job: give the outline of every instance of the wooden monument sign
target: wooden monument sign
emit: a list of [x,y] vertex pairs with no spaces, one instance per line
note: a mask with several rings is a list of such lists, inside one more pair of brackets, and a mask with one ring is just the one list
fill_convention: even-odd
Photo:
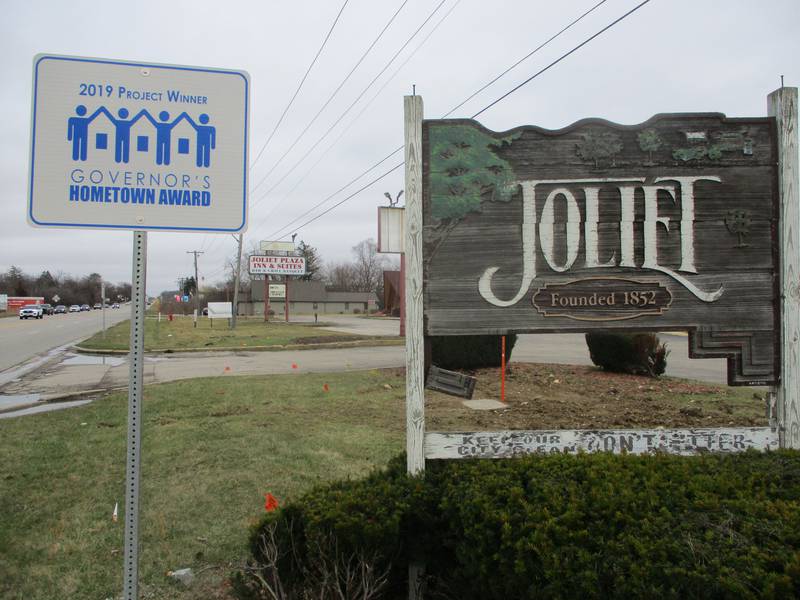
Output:
[[[800,447],[800,323],[800,256],[797,175],[797,90],[784,87],[769,96],[769,118],[728,118],[720,114],[662,114],[633,127],[590,118],[555,132],[530,125],[497,134],[470,120],[422,120],[422,99],[406,96],[406,270],[407,444],[409,472],[424,470],[424,458],[504,457],[522,453],[559,451],[670,452],[689,454],[709,451],[734,452],[752,448]],[[690,356],[728,358],[728,384],[771,386],[770,427],[667,430],[458,432],[426,434],[424,418],[424,336],[556,332],[587,332],[599,329],[627,331],[688,331]]]
[[776,384],[779,370],[776,330],[779,324],[777,233],[777,164],[773,119],[729,119],[717,114],[659,115],[641,125],[628,127],[598,120],[585,120],[557,132],[525,126],[497,135],[473,121],[427,121],[423,123],[423,239],[426,335],[493,334],[511,332],[583,332],[599,329],[666,331],[688,330],[692,357],[728,357],[730,385]]

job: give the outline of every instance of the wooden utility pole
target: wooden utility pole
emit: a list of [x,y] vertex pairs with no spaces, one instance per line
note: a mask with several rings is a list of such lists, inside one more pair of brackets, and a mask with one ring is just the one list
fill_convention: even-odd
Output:
[[238,299],[240,283],[242,250],[243,240],[243,234],[239,234],[238,239],[237,262],[235,270],[235,285],[233,297],[233,306],[232,315],[230,323],[230,328],[235,330],[236,326],[238,308]]

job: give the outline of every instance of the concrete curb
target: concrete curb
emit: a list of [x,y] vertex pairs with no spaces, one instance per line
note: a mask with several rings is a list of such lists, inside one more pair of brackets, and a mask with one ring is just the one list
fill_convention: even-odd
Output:
[[5,414],[39,406],[44,404],[64,402],[94,394],[103,393],[122,390],[127,388],[127,386],[119,387],[109,388],[102,388],[70,392],[54,394],[42,394],[38,401],[18,405],[8,408],[0,409],[0,414]]
[[[358,340],[350,342],[336,342],[309,344],[295,344],[264,346],[205,347],[201,348],[159,349],[146,350],[145,354],[171,354],[201,352],[240,352],[244,351],[275,352],[297,350],[332,349],[362,347],[398,346],[405,344],[405,339],[392,339]],[[77,345],[72,346],[72,350],[82,354],[97,355],[120,355],[125,357],[129,350],[101,349],[85,348]]]

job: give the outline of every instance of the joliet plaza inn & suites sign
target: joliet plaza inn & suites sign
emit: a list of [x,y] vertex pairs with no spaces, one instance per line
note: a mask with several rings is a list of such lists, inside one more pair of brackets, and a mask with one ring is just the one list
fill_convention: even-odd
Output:
[[283,256],[261,255],[251,255],[249,258],[249,273],[252,275],[277,275],[300,276],[305,275],[306,271],[306,266],[305,257],[301,256]]
[[778,348],[777,160],[773,119],[728,119],[718,114],[658,115],[640,126],[623,126],[599,120],[584,120],[558,132],[525,126],[503,133],[494,133],[471,121],[426,121],[423,125],[423,248],[425,321],[428,335],[494,334],[508,332],[583,332],[601,329],[665,331],[688,330],[691,357],[729,357],[728,382],[735,385],[769,385],[779,381]]
[[247,165],[249,77],[245,72],[48,55],[39,55],[34,61],[28,221],[35,226],[223,232],[235,232],[245,229],[247,213]]

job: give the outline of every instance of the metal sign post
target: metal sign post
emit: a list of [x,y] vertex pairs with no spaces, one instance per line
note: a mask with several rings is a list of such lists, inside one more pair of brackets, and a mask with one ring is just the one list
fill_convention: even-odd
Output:
[[141,408],[143,388],[143,354],[146,296],[145,292],[146,276],[146,232],[134,231],[132,270],[132,292],[129,363],[130,372],[129,383],[128,424],[126,474],[126,508],[124,546],[124,600],[134,600],[138,599],[138,557],[139,487],[141,440]]
[[241,253],[241,234],[247,222],[249,76],[243,71],[42,54],[34,57],[27,221],[34,227],[127,230],[134,231],[130,355],[130,374],[125,505],[124,599],[135,600],[138,596],[138,509],[145,296],[146,231],[178,231],[212,233],[238,233]]

